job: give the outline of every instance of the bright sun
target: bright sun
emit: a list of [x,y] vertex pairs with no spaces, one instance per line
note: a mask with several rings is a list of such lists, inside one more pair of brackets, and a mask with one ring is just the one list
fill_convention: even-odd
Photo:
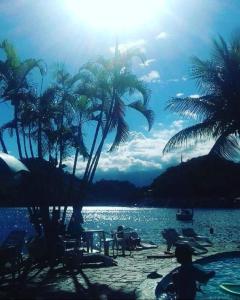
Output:
[[146,24],[159,15],[159,13],[163,7],[163,0],[67,0],[65,4],[66,9],[69,11],[74,19],[76,18],[80,21],[102,30],[108,30],[118,32],[125,30],[136,28],[142,25]]

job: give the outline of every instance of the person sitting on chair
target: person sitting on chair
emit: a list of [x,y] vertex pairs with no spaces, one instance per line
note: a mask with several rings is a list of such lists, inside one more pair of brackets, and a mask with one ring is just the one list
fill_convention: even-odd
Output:
[[135,250],[138,246],[141,246],[141,239],[137,233],[136,231],[132,231],[129,236],[129,248],[131,248],[131,250]]
[[117,244],[121,246],[122,250],[123,257],[124,255],[125,257],[126,241],[124,230],[124,226],[123,225],[119,225],[117,228],[116,236]]

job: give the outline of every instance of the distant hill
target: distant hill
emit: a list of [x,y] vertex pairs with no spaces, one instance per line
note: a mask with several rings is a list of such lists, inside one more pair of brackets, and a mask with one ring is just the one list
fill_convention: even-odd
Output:
[[109,180],[104,180],[104,179],[95,183],[91,186],[88,194],[88,198],[86,201],[86,205],[122,205],[120,206],[129,205],[134,205],[139,197],[140,190],[133,184],[127,181]]
[[157,205],[176,206],[224,207],[231,207],[235,205],[234,198],[240,196],[240,164],[212,155],[206,155],[183,162],[177,166],[169,168],[162,174],[154,180],[151,186],[152,191],[152,195],[155,199],[154,203]]

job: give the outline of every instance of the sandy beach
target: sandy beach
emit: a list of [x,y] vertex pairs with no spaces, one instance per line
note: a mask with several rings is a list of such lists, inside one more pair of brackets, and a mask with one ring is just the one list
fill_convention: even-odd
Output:
[[[154,293],[157,282],[162,278],[149,279],[147,275],[155,271],[164,276],[177,266],[176,258],[167,258],[163,259],[157,258],[146,258],[150,255],[158,255],[165,250],[165,245],[161,245],[157,248],[137,251],[132,251],[130,256],[127,252],[125,257],[119,255],[116,259],[118,266],[105,267],[101,264],[83,265],[81,269],[69,272],[63,269],[62,264],[60,264],[50,271],[49,267],[35,268],[30,272],[25,280],[20,282],[17,280],[15,285],[3,284],[1,287],[1,298],[9,297],[12,299],[103,299],[129,299],[148,300],[155,299]],[[228,251],[239,250],[237,243],[233,243],[225,244],[215,243],[213,247],[208,248],[208,254],[194,256],[194,260],[216,253]]]

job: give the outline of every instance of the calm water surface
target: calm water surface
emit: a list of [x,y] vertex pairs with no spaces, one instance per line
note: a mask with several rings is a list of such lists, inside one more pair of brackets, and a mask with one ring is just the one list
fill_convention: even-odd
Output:
[[211,300],[222,299],[226,300],[231,299],[239,299],[239,297],[230,294],[221,290],[219,286],[224,282],[240,284],[240,258],[226,258],[224,259],[208,263],[204,268],[210,270],[215,270],[216,273],[214,277],[209,281],[207,285],[202,285],[201,289],[202,289],[203,293],[198,293],[197,300],[204,300],[208,299]]
[[[203,235],[209,235],[210,226],[214,228],[214,233],[212,237],[213,241],[218,242],[236,242],[240,241],[239,233],[240,231],[240,210],[222,209],[195,209],[194,223],[184,223],[175,219],[176,209],[164,208],[140,208],[118,207],[84,207],[83,211],[84,223],[84,227],[88,229],[103,229],[109,232],[121,224],[134,229],[139,233],[143,240],[154,242],[158,244],[163,242],[160,232],[167,227],[173,227],[180,231],[182,227],[193,227],[197,232]],[[28,236],[34,235],[34,231],[28,220],[28,214],[27,209],[21,208],[0,208],[0,240],[1,242],[12,228],[20,228],[27,231]],[[68,219],[71,214],[71,209],[68,212]]]

